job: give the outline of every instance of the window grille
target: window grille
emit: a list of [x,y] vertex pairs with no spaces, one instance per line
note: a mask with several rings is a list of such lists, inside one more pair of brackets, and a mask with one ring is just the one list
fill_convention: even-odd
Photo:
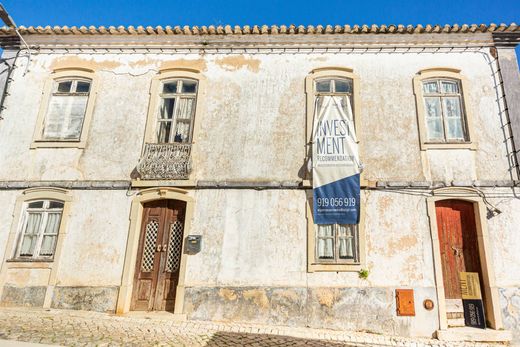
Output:
[[182,242],[183,236],[183,223],[180,221],[176,221],[170,224],[170,232],[168,250],[167,255],[166,272],[175,272],[179,270],[180,263]]
[[151,220],[146,226],[145,238],[145,242],[141,264],[141,270],[144,272],[151,272],[153,269],[156,246],[158,234],[159,224],[157,220]]

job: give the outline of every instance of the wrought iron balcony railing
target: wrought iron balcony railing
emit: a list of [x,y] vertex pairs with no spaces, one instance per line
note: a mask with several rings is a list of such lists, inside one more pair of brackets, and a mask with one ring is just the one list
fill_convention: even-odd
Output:
[[152,143],[146,143],[144,152],[136,168],[142,179],[149,180],[161,180],[184,179],[188,179],[191,171],[191,144],[173,143],[156,144]]

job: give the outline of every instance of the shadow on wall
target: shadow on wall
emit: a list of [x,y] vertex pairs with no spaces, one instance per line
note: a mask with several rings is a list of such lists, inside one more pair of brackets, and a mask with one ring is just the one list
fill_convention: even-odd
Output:
[[285,336],[262,334],[241,333],[225,332],[216,332],[206,344],[207,347],[228,346],[297,346],[334,347],[343,347],[364,346],[364,344],[356,344],[344,342],[337,342],[309,339],[307,339]]

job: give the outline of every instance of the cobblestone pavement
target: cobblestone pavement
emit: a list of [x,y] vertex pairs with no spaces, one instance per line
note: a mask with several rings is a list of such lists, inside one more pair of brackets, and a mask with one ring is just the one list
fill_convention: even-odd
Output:
[[206,346],[210,347],[225,346],[235,347],[242,346],[260,347],[281,346],[313,346],[317,347],[328,346],[335,347],[366,346],[433,346],[437,347],[460,346],[491,346],[488,344],[469,343],[463,344],[448,343],[430,339],[415,339],[364,333],[302,328],[297,328],[248,324],[189,321],[184,322],[174,321],[170,317],[163,315],[140,317],[124,317],[94,312],[63,310],[53,310],[18,308],[0,308],[0,339],[14,340],[66,346]]

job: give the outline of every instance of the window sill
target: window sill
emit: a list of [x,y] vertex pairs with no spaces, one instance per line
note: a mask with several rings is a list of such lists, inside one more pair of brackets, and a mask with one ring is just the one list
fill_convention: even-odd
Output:
[[6,262],[15,263],[51,263],[55,260],[53,259],[33,258],[32,259],[28,258],[15,258],[11,259],[7,259]]
[[475,150],[478,148],[477,147],[476,143],[472,142],[468,142],[458,143],[455,142],[451,143],[426,143],[422,142],[421,145],[421,150],[425,150],[436,149],[440,150],[455,149],[464,149]]
[[26,269],[52,269],[54,265],[54,259],[9,259],[5,261],[6,268],[15,269],[15,268]]
[[75,141],[33,141],[31,144],[30,149],[43,148],[77,148],[81,149],[85,148],[85,142],[81,141],[73,140]]
[[310,263],[308,266],[308,272],[358,272],[363,268],[363,264],[358,263],[354,264],[326,264],[322,263],[318,264],[314,263]]

